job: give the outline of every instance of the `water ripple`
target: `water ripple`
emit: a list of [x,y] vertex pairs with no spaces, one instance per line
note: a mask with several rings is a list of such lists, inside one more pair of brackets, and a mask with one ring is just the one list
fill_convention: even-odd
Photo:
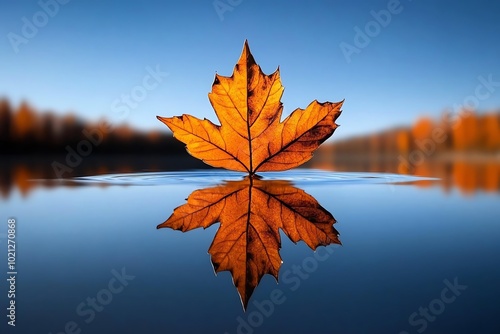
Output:
[[[244,173],[234,172],[223,170],[190,170],[192,171],[160,172],[150,172],[111,174],[79,177],[71,179],[72,182],[91,184],[92,183],[114,185],[148,185],[189,184],[200,184],[204,185],[217,184],[227,181],[234,181],[241,180],[247,175]],[[433,178],[425,178],[413,176],[384,173],[335,172],[329,171],[310,169],[294,169],[296,170],[281,172],[271,172],[259,173],[262,179],[267,180],[284,180],[289,181],[295,184],[314,184],[318,183],[339,184],[363,184],[386,183],[404,183],[428,180],[437,180]]]

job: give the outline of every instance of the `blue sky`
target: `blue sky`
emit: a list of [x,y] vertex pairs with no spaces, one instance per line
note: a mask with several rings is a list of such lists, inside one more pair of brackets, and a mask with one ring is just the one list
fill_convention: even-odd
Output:
[[[38,109],[49,109],[62,113],[72,111],[89,121],[105,117],[116,122],[125,121],[141,129],[164,128],[155,115],[170,116],[187,113],[217,121],[207,97],[215,74],[230,75],[241,52],[244,40],[248,39],[252,53],[265,73],[272,73],[279,65],[285,91],[283,97],[285,115],[299,107],[305,108],[313,99],[333,101],[345,99],[344,112],[337,122],[342,125],[333,137],[339,138],[376,131],[401,124],[410,124],[422,114],[438,117],[445,108],[453,108],[475,98],[480,110],[500,107],[500,3],[496,1],[437,1],[433,0],[369,1],[271,1],[267,0],[149,1],[122,1],[72,0],[55,8],[55,0],[31,1],[0,0],[0,94],[16,103],[25,98]],[[169,74],[157,82],[147,78],[149,90],[144,88],[143,80],[148,74],[147,68]],[[479,99],[475,89],[481,84],[479,76],[494,83],[479,89]],[[124,103],[123,94],[130,95],[134,90],[139,100]],[[27,21],[35,26],[36,32],[25,27]],[[355,52],[346,57],[346,48]],[[42,14],[46,6],[52,13]],[[359,30],[370,40],[360,37]],[[373,13],[381,16],[377,22]]]

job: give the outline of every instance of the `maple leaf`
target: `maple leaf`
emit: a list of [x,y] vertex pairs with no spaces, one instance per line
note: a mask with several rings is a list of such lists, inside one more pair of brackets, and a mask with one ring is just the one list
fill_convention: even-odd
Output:
[[270,274],[278,280],[278,273],[282,262],[279,252],[281,244],[279,228],[295,243],[302,240],[313,250],[321,245],[340,244],[337,231],[333,226],[336,221],[333,216],[316,201],[312,196],[284,181],[274,181],[246,178],[240,181],[230,181],[218,186],[194,191],[187,199],[187,203],[175,209],[172,215],[156,228],[169,228],[186,232],[199,227],[207,228],[219,221],[220,226],[208,251],[216,272],[230,271],[245,309],[255,288],[265,274]]
[[242,53],[231,77],[226,77],[216,74],[209,99],[221,124],[217,125],[206,119],[202,120],[187,114],[171,117],[156,117],[168,126],[176,138],[185,144],[189,153],[193,156],[212,166],[247,172],[252,175],[259,171],[280,171],[296,167],[311,159],[313,151],[334,132],[338,125],[334,122],[340,114],[343,101],[334,103],[328,102],[321,103],[315,100],[304,109],[297,109],[281,123],[283,106],[280,100],[284,89],[281,83],[279,68],[270,75],[265,75],[255,61],[250,51],[247,41],[245,42]]

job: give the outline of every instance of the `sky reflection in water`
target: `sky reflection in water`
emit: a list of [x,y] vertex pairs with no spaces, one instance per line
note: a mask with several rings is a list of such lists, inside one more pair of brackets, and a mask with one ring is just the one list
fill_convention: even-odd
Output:
[[[473,196],[465,196],[455,187],[445,194],[440,187],[422,187],[411,177],[370,173],[338,173],[310,170],[296,170],[285,173],[264,175],[264,179],[294,179],[290,186],[304,191],[334,216],[343,246],[319,247],[316,254],[301,241],[295,245],[281,232],[279,283],[266,274],[254,292],[244,313],[229,272],[214,273],[208,252],[219,226],[193,230],[185,234],[169,229],[156,230],[193,191],[216,186],[224,180],[240,181],[243,174],[215,171],[184,172],[90,177],[59,183],[29,182],[29,191],[11,190],[1,209],[4,216],[14,216],[18,222],[18,263],[19,269],[18,328],[24,332],[61,332],[69,321],[74,321],[83,332],[106,333],[111,330],[124,333],[169,331],[179,333],[201,332],[219,333],[291,331],[298,332],[344,332],[414,333],[423,328],[429,332],[494,332],[499,328],[497,323],[500,270],[494,255],[500,253],[498,242],[498,193],[475,192]],[[92,307],[87,298],[100,298],[115,274],[123,271],[133,279],[98,312]],[[466,289],[458,290],[452,303],[440,303],[442,290],[455,282]],[[422,313],[421,307],[429,309],[429,318]]]

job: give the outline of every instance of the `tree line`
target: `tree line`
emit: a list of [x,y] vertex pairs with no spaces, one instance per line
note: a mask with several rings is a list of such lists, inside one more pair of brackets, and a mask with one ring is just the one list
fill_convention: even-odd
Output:
[[[83,140],[90,141],[93,145],[93,152],[107,154],[185,154],[184,145],[173,138],[172,134],[166,131],[138,131],[125,124],[111,127],[105,120],[93,123],[84,121],[71,114],[58,116],[51,112],[37,112],[24,101],[14,110],[7,99],[0,99],[0,154],[25,154],[42,153],[67,154],[67,147],[76,148]],[[423,116],[411,126],[391,129],[377,133],[336,141],[321,148],[322,153],[334,153],[338,156],[349,155],[383,156],[406,155],[418,150],[428,154],[454,152],[473,152],[492,153],[500,151],[500,111],[480,113],[470,110],[464,110],[456,114],[446,113],[438,120]],[[105,130],[103,124],[108,124]]]
[[86,122],[72,114],[56,115],[52,112],[38,112],[26,102],[21,102],[17,108],[13,108],[7,99],[0,99],[0,154],[66,154],[69,147],[75,149],[85,141],[92,144],[93,153],[112,154],[116,153],[123,154],[185,154],[184,145],[173,138],[171,134],[166,131],[138,131],[126,124],[114,126],[104,120],[97,122]]
[[436,153],[472,153],[497,154],[500,150],[500,111],[481,113],[470,110],[464,110],[457,114],[444,113],[440,119],[434,119],[427,117],[420,118],[411,126],[395,128],[378,133],[346,139],[334,142],[327,147],[328,152],[338,155],[352,155],[361,154],[382,156],[407,155],[418,150],[428,155]]

